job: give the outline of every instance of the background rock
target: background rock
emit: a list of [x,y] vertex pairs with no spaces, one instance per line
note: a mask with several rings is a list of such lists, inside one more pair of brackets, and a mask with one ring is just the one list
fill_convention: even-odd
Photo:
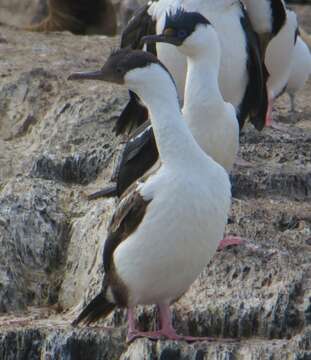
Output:
[[[115,199],[88,201],[85,195],[108,185],[124,139],[115,137],[112,131],[115,120],[125,103],[128,92],[110,84],[95,82],[70,82],[66,80],[71,72],[99,68],[119,39],[100,36],[76,36],[66,33],[33,34],[2,25],[0,29],[0,52],[5,55],[0,58],[0,333],[0,359],[193,359],[311,359],[311,276],[310,272],[311,250],[311,157],[311,82],[296,97],[297,114],[289,113],[289,98],[285,95],[277,101],[276,120],[289,126],[287,133],[266,128],[261,134],[251,127],[246,128],[241,139],[241,155],[251,166],[235,169],[232,178],[235,197],[227,232],[249,239],[246,245],[218,253],[184,297],[173,306],[175,324],[179,332],[220,337],[217,342],[188,345],[179,342],[138,340],[129,346],[125,344],[126,322],[124,310],[117,310],[105,321],[94,327],[74,329],[69,324],[81,307],[100,289],[102,272],[101,257],[108,222],[115,203]],[[137,308],[137,318],[142,329],[151,329],[157,322],[155,307]],[[31,3],[0,0],[1,11],[0,18],[15,5],[26,17]],[[311,8],[294,6],[305,28],[310,31]],[[242,338],[231,343],[224,342],[223,337]],[[103,329],[104,325],[112,326],[111,330]]]

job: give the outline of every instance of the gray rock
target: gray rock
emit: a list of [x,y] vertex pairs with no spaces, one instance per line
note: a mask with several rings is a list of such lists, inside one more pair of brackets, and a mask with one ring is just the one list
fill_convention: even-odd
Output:
[[[115,199],[87,201],[85,194],[99,189],[109,183],[124,139],[113,135],[114,123],[126,100],[127,92],[115,86],[98,82],[70,82],[66,80],[69,74],[76,71],[98,69],[119,40],[98,36],[74,36],[68,33],[40,34],[22,32],[0,25],[0,48],[7,56],[0,59],[0,309],[0,359],[73,359],[189,359],[256,360],[311,359],[311,282],[310,263],[311,259],[310,148],[311,131],[310,120],[311,83],[297,95],[298,117],[288,113],[288,100],[285,95],[276,102],[277,120],[291,125],[286,133],[268,129],[260,134],[250,126],[246,128],[241,139],[241,156],[251,163],[248,167],[237,167],[233,173],[235,197],[226,233],[239,235],[249,240],[245,245],[218,253],[190,289],[173,307],[174,323],[179,333],[215,337],[218,341],[190,344],[181,342],[138,340],[128,346],[125,342],[126,312],[119,309],[94,327],[71,328],[70,323],[81,309],[100,289],[102,277],[102,251],[108,223],[115,204]],[[137,325],[144,331],[158,326],[156,307],[137,308]],[[305,22],[311,15],[310,10],[297,7]],[[0,0],[0,6],[11,6],[6,0]],[[234,337],[234,342],[225,342],[224,337]]]
[[28,183],[27,189],[23,183],[21,189],[16,190],[22,184],[14,184],[15,191],[4,192],[0,198],[0,214],[1,220],[0,231],[0,256],[1,260],[0,271],[0,312],[6,312],[24,308],[29,305],[44,305],[57,303],[58,297],[58,292],[62,279],[62,273],[66,258],[70,230],[69,221],[59,207],[59,193],[51,186],[33,183]]

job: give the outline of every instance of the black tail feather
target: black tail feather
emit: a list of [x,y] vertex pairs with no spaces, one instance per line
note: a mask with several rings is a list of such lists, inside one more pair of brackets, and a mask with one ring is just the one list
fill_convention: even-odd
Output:
[[114,128],[116,135],[124,134],[128,133],[129,134],[135,129],[148,120],[148,112],[146,108],[141,104],[137,95],[131,91],[129,91],[130,99],[128,103],[120,115],[118,119]]
[[113,197],[118,195],[118,193],[117,184],[113,184],[110,186],[108,186],[105,188],[89,195],[87,196],[88,200],[94,200],[101,197]]
[[87,324],[88,325],[100,319],[100,318],[104,318],[109,315],[116,305],[110,302],[106,299],[105,294],[102,292],[94,298],[86,307],[80,314],[72,323],[73,326],[77,326],[79,323],[83,322]]

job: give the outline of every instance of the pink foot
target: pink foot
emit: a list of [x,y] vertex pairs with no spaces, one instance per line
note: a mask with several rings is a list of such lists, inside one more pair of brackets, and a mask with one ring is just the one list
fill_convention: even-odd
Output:
[[[160,331],[146,332],[134,331],[130,333],[128,333],[127,342],[129,343],[133,341],[138,338],[147,338],[151,340],[161,340],[166,339],[176,341],[197,342],[202,341],[206,341],[211,342],[220,341],[220,339],[212,337],[198,337],[178,335],[175,331],[168,331],[158,330]],[[222,342],[235,342],[239,340],[237,339],[232,339],[228,338],[226,339],[221,339]]]
[[236,246],[240,245],[245,244],[245,240],[241,239],[240,237],[234,236],[227,236],[222,240],[220,242],[217,251],[221,251],[228,247],[232,246]]
[[[136,339],[141,337],[146,338],[153,340],[167,339],[177,341],[181,340],[182,341],[192,342],[203,341],[216,341],[220,339],[209,337],[197,337],[178,335],[172,325],[171,313],[168,304],[158,304],[159,309],[161,325],[161,329],[157,331],[144,332],[136,330],[135,325],[134,312],[133,308],[128,308],[128,315],[129,329],[127,338],[127,342],[129,343]],[[240,340],[238,339],[233,339],[227,338],[220,341],[231,342],[235,342]]]
[[214,342],[218,341],[225,342],[236,342],[240,340],[238,338],[234,339],[230,338],[223,338],[207,337],[200,337],[186,336],[182,336],[182,338],[184,341],[191,342],[197,342],[201,341]]
[[138,338],[147,338],[151,340],[158,340],[162,338],[163,334],[159,331],[142,332],[142,331],[135,330],[133,331],[128,332],[127,339],[128,344]]
[[268,103],[268,107],[265,119],[265,125],[266,127],[270,127],[272,125],[273,119],[272,113],[273,107],[273,98],[270,94],[269,96]]
[[271,126],[273,129],[283,132],[288,132],[289,128],[289,126],[283,124],[277,123],[274,121],[272,121]]
[[245,160],[240,157],[237,157],[235,163],[237,165],[240,167],[249,167],[253,165],[249,162]]

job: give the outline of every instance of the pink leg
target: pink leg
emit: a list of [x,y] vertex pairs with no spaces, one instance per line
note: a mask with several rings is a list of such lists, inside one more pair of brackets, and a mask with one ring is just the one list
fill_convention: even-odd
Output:
[[171,311],[170,310],[169,305],[165,304],[164,304],[159,305],[159,306],[161,325],[161,329],[160,331],[165,338],[172,340],[183,340],[188,342],[205,341],[214,341],[217,339],[210,337],[196,337],[190,336],[178,335],[172,325]]
[[273,97],[271,93],[268,89],[268,107],[265,119],[265,125],[266,127],[270,127],[272,125],[273,119],[272,115],[273,105]]
[[159,331],[157,331],[143,332],[136,329],[135,322],[134,309],[132,308],[128,308],[128,329],[127,342],[129,343],[138,338],[142,337],[146,337],[152,340],[156,340],[161,338],[161,335]]
[[222,240],[220,242],[217,251],[221,251],[228,247],[232,246],[236,246],[240,245],[245,244],[245,240],[242,239],[242,238],[235,236],[227,236]]
[[[149,332],[141,332],[135,329],[135,325],[133,313],[133,309],[129,309],[128,318],[129,325],[128,342],[130,342],[137,338],[146,337],[152,340],[156,340],[164,338],[171,340],[183,340],[188,342],[203,341],[214,341],[217,339],[210,337],[197,337],[178,335],[172,325],[171,311],[170,310],[169,305],[165,304],[160,304],[159,306],[161,329],[157,331]],[[237,340],[228,339],[223,340],[231,342]]]
[[277,124],[274,120],[271,125],[272,128],[279,131],[284,132],[288,132],[289,128],[289,126],[284,124],[278,123]]
[[253,165],[249,162],[245,160],[239,156],[236,159],[235,164],[240,167],[249,167]]
[[163,337],[174,340],[180,340],[183,338],[177,335],[171,324],[170,310],[168,306],[160,305],[159,307],[160,313],[161,329],[157,331],[152,331],[146,332],[138,331],[135,327],[134,310],[131,308],[128,309],[128,334],[127,339],[129,343],[137,338],[144,337],[148,338],[152,340],[157,340],[163,338]]
[[273,121],[273,113],[272,115],[273,107],[274,95],[270,92],[268,92],[268,108],[265,120],[265,126],[268,127],[272,127],[273,129],[285,132],[289,131],[288,130],[288,126],[280,124],[275,123],[275,121]]

